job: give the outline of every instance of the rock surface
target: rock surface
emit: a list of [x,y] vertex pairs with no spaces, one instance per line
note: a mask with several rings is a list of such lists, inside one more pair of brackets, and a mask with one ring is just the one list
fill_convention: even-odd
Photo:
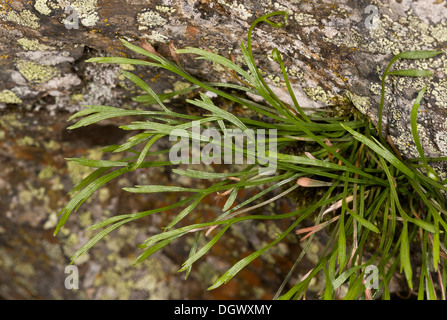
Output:
[[[255,58],[278,93],[286,92],[279,68],[270,55],[276,46],[283,56],[301,106],[318,107],[330,105],[333,98],[342,97],[348,92],[355,105],[376,123],[380,96],[380,77],[393,55],[402,51],[427,49],[447,52],[447,1],[334,1],[166,0],[119,0],[53,0],[17,1],[0,1],[0,158],[4,168],[0,172],[0,189],[2,210],[0,214],[0,296],[4,298],[156,298],[271,297],[293,259],[285,259],[289,252],[296,258],[300,246],[292,242],[276,259],[284,260],[283,267],[273,267],[264,260],[241,279],[211,293],[204,290],[215,276],[258,245],[255,240],[226,260],[216,261],[211,256],[187,282],[175,272],[188,255],[187,249],[181,246],[166,252],[135,269],[131,264],[138,252],[134,245],[155,231],[147,226],[162,227],[164,221],[158,220],[116,232],[107,244],[98,244],[79,266],[84,289],[74,292],[64,288],[64,269],[72,253],[92,235],[83,229],[91,223],[100,220],[104,212],[111,215],[127,210],[144,210],[149,200],[153,205],[170,199],[128,199],[119,192],[120,186],[106,188],[69,221],[66,232],[56,238],[52,236],[56,214],[68,199],[65,195],[85,172],[78,168],[68,166],[63,158],[81,156],[97,157],[101,146],[121,141],[125,138],[113,121],[75,132],[66,131],[68,116],[88,104],[134,108],[138,105],[129,99],[139,91],[119,73],[122,68],[140,76],[159,93],[184,87],[185,82],[171,74],[150,68],[84,63],[87,58],[99,56],[138,57],[122,46],[119,37],[140,45],[143,40],[150,42],[160,54],[168,57],[171,40],[177,49],[189,46],[209,49],[228,57],[232,54],[237,62],[241,62],[240,40],[245,40],[250,23],[259,16],[278,10],[288,11],[289,19],[286,28],[275,29],[265,24],[254,30],[253,47]],[[426,60],[397,62],[394,68],[424,68],[435,72],[430,78],[389,77],[387,84],[387,103],[384,121],[394,143],[405,157],[417,156],[409,124],[411,105],[424,84],[428,86],[418,118],[420,139],[428,157],[447,156],[447,54]],[[191,73],[208,81],[235,81],[230,75],[218,66],[195,60],[190,56],[180,56],[182,65]],[[165,182],[171,178],[168,172],[147,172]],[[440,163],[437,168],[444,179],[447,171]],[[123,185],[139,178],[129,176]],[[271,270],[259,278],[259,270]],[[268,234],[269,225],[261,231]],[[234,234],[234,241],[242,241]]]

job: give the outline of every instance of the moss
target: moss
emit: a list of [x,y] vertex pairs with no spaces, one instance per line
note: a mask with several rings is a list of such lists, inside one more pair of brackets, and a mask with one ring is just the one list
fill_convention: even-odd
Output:
[[59,70],[56,68],[44,65],[38,64],[32,62],[19,59],[16,64],[16,66],[19,71],[28,81],[37,83],[41,83],[46,82],[60,74]]
[[6,89],[0,92],[0,102],[15,104],[22,103],[22,101],[20,98],[19,99],[15,93],[9,90]]

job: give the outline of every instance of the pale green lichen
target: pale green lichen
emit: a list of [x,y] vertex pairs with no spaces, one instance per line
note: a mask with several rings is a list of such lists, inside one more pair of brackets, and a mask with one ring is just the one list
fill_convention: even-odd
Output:
[[433,83],[433,89],[428,93],[431,93],[435,99],[436,103],[437,106],[443,108],[447,108],[447,81],[446,79],[442,79],[437,83]]
[[21,204],[26,204],[30,203],[35,199],[39,201],[43,201],[45,197],[45,188],[41,187],[39,188],[35,188],[28,184],[27,189],[19,191],[18,197]]
[[50,214],[44,224],[43,227],[44,230],[54,229],[57,226],[59,219],[57,215],[58,214],[54,212]]
[[82,102],[86,99],[84,99],[84,95],[81,93],[77,94],[72,94],[70,98],[70,102],[75,103]]
[[84,26],[89,27],[95,26],[97,22],[99,19],[98,13],[96,11],[97,4],[97,0],[77,0],[72,3],[71,6],[76,8],[78,12],[78,15],[81,20],[81,22]]
[[21,25],[27,27],[34,29],[36,29],[40,28],[40,21],[38,17],[29,10],[25,9],[25,10],[19,12],[13,11],[9,11],[9,12],[5,14],[1,14],[2,17],[8,21],[10,21]]
[[356,95],[348,91],[347,93],[346,91],[346,95],[348,98],[357,109],[363,114],[367,115],[371,107],[371,102],[369,97],[364,97]]
[[303,90],[310,99],[314,101],[319,101],[324,103],[325,104],[329,104],[331,101],[332,94],[330,93],[326,93],[323,89],[322,87],[318,86],[314,88],[303,88]]
[[15,264],[14,269],[16,272],[25,277],[31,277],[35,275],[35,271],[33,265],[30,263],[18,263],[20,264]]
[[175,11],[176,13],[176,9],[172,7],[166,6],[156,6],[156,10],[167,14],[170,15],[174,13]]
[[110,198],[111,194],[109,189],[105,187],[104,187],[99,190],[98,195],[99,201],[102,203],[106,203]]
[[[50,15],[53,8],[55,10],[60,9],[64,10],[70,7],[75,10],[70,10],[70,14],[76,13],[77,16],[82,24],[87,27],[94,27],[99,20],[99,17],[97,11],[97,0],[76,0],[72,1],[64,0],[37,0],[34,6],[37,11],[44,15]],[[66,22],[65,18],[61,20],[62,25]]]
[[84,211],[86,212],[82,212],[79,216],[79,222],[81,227],[87,227],[91,225],[92,225],[92,217],[90,212],[88,211]]
[[51,14],[51,10],[47,5],[46,0],[36,0],[34,4],[34,8],[41,14],[43,15],[47,15],[47,16]]
[[120,68],[123,70],[130,71],[134,71],[135,69],[135,67],[133,65],[129,64],[119,64]]
[[42,44],[41,45],[37,39],[33,39],[21,38],[16,41],[22,46],[22,47],[24,50],[28,50],[37,51],[35,50],[42,51],[55,50],[55,48],[53,47]]
[[296,67],[294,66],[289,67],[291,68],[286,68],[287,74],[291,77],[289,78],[294,78],[301,82],[304,81],[304,72]]
[[148,42],[152,44],[159,43],[167,43],[169,42],[169,38],[166,36],[156,31],[152,31],[152,34],[150,35],[143,35],[142,38],[148,40]]
[[295,13],[293,16],[294,19],[302,26],[317,26],[318,24],[317,20],[313,17],[313,15],[300,12],[301,13]]
[[252,17],[253,16],[252,13],[249,12],[242,3],[238,4],[237,1],[233,1],[232,3],[227,3],[227,1],[223,0],[218,0],[218,3],[225,6],[230,8],[237,13],[240,19],[245,20]]
[[52,140],[51,140],[47,142],[44,142],[44,146],[45,150],[52,151],[59,150],[61,147],[60,143],[56,141]]
[[41,83],[46,82],[60,74],[59,69],[49,66],[38,64],[20,59],[16,62],[16,66],[19,71],[28,81],[37,83]]
[[139,24],[139,30],[146,30],[153,27],[165,25],[168,21],[165,19],[157,12],[149,10],[146,10],[138,14],[137,19],[137,20]]
[[191,84],[187,82],[177,81],[173,84],[173,87],[174,91],[179,91],[190,87],[191,85]]
[[33,139],[33,138],[29,136],[26,136],[17,140],[17,145],[21,147],[28,146],[34,146],[39,147],[39,143]]
[[0,117],[0,127],[7,128],[15,128],[19,130],[21,130],[24,128],[24,124],[20,121],[19,120],[19,115],[16,113],[10,113]]
[[20,98],[19,99],[15,93],[9,90],[6,89],[0,92],[0,102],[14,104],[22,103],[22,101]]

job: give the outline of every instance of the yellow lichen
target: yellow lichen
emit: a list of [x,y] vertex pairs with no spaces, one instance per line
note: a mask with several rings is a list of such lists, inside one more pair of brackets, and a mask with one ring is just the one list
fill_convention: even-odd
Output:
[[9,21],[16,23],[29,28],[36,29],[40,28],[39,18],[35,15],[29,10],[28,11],[27,9],[20,12],[13,11],[9,11],[5,16],[6,20]]
[[25,38],[21,38],[16,41],[22,46],[22,48],[25,50],[37,50],[42,51],[53,50],[56,48],[42,44],[40,44],[38,40],[34,40]]
[[49,15],[51,14],[51,10],[47,5],[46,0],[36,0],[34,4],[34,8],[41,14],[45,15]]
[[9,90],[6,89],[0,92],[0,102],[9,103],[13,104],[22,103],[22,101],[20,98],[19,99],[15,93]]
[[60,73],[58,69],[53,67],[40,64],[37,64],[32,62],[19,59],[16,64],[16,66],[19,71],[28,81],[37,83],[41,83],[46,82],[55,77],[59,75]]

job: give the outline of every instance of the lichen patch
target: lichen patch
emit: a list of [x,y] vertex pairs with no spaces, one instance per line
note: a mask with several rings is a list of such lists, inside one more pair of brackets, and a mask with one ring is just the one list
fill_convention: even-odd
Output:
[[40,27],[40,19],[33,13],[29,10],[26,9],[19,12],[13,11],[9,11],[8,13],[4,14],[5,13],[0,14],[0,15],[4,20],[13,22],[21,25],[27,27],[34,29],[39,29]]
[[13,92],[9,90],[6,89],[0,92],[0,102],[14,104],[22,103],[22,100]]
[[59,75],[60,73],[58,69],[53,67],[34,63],[32,62],[19,59],[16,64],[16,66],[19,71],[28,81],[36,83],[41,83],[46,82]]
[[138,14],[137,19],[137,20],[139,24],[139,30],[146,30],[149,28],[166,25],[167,21],[167,20],[162,17],[158,12],[150,10],[146,10]]

